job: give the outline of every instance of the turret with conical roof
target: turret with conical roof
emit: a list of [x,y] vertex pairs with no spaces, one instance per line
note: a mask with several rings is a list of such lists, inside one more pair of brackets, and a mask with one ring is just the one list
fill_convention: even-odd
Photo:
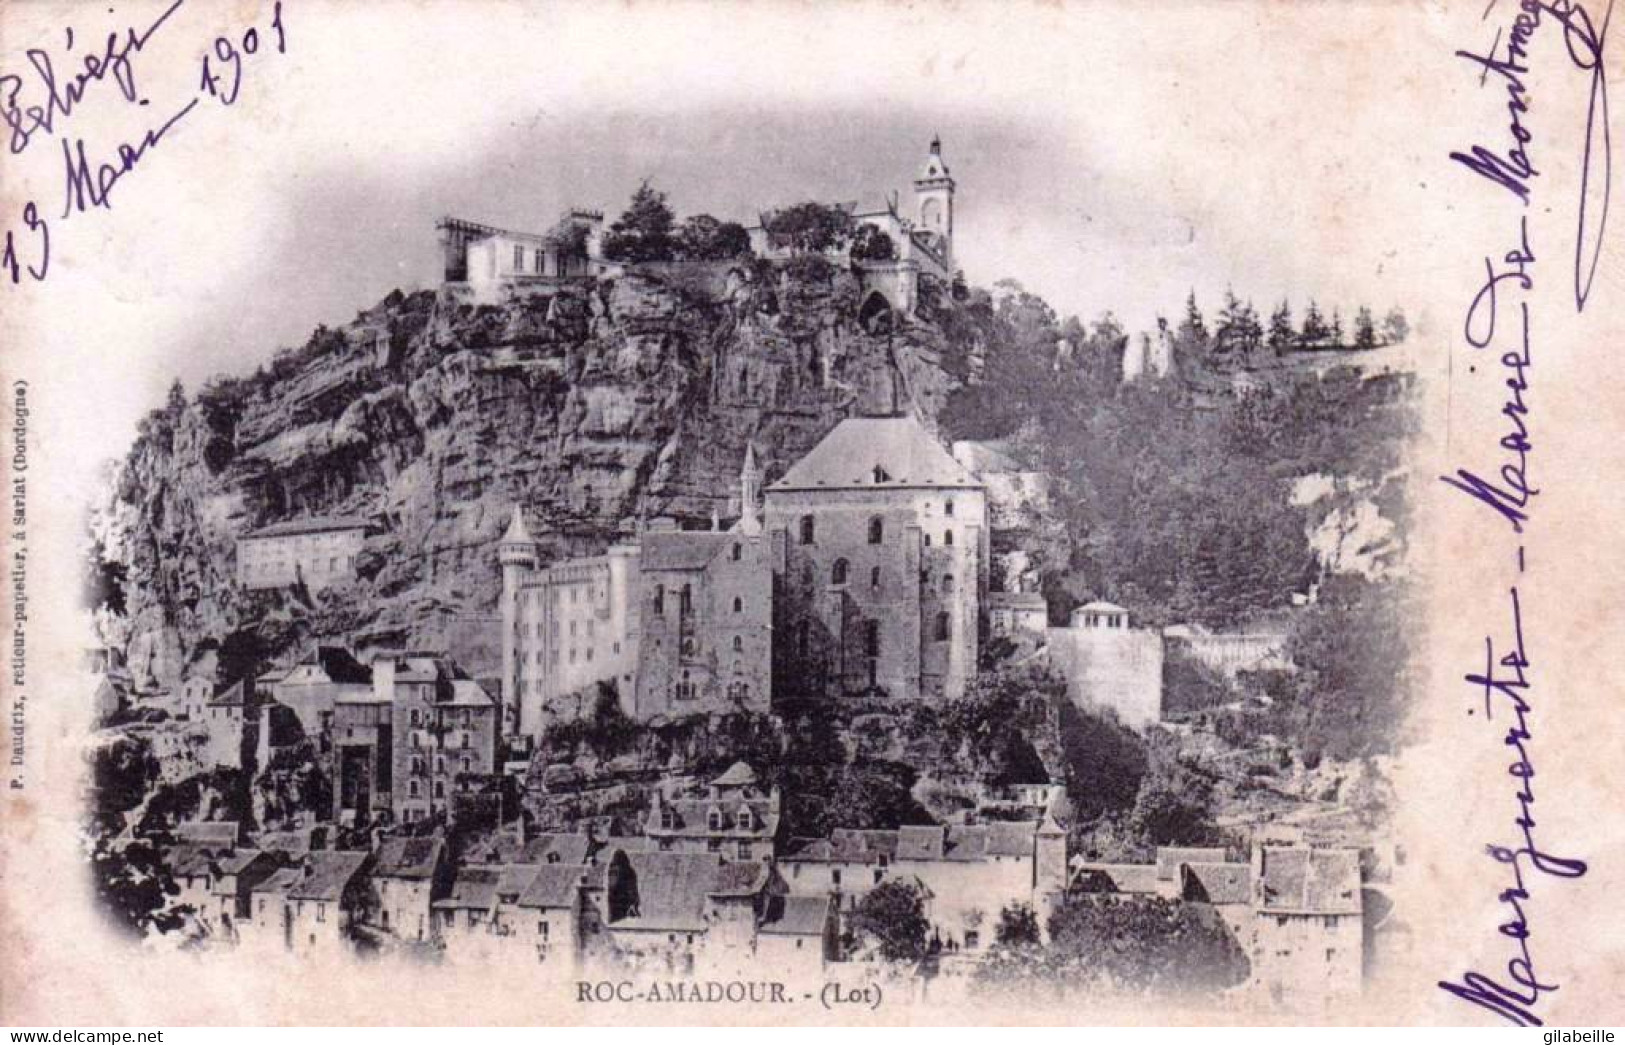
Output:
[[499,558],[503,580],[502,603],[503,625],[502,652],[502,694],[505,732],[515,732],[523,725],[518,721],[519,695],[518,671],[519,664],[516,652],[519,605],[519,591],[524,578],[538,568],[538,547],[525,525],[522,508],[516,503],[510,523],[499,544]]

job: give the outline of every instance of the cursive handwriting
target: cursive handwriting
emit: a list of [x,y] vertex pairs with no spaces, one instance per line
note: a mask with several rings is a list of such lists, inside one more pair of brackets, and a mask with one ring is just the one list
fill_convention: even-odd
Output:
[[1533,872],[1564,880],[1585,876],[1588,866],[1581,860],[1553,855],[1536,840],[1537,822],[1533,814],[1535,766],[1531,753],[1532,742],[1529,668],[1518,588],[1509,589],[1513,636],[1510,651],[1497,656],[1494,641],[1486,636],[1484,670],[1467,674],[1464,679],[1480,693],[1485,721],[1494,722],[1497,703],[1512,714],[1501,741],[1514,757],[1506,772],[1515,780],[1515,840],[1510,844],[1488,844],[1485,853],[1504,869],[1509,881],[1496,897],[1507,913],[1497,930],[1512,942],[1513,955],[1505,964],[1505,982],[1472,970],[1462,975],[1459,982],[1439,981],[1438,986],[1461,1000],[1475,1004],[1519,1026],[1541,1026],[1544,1021],[1532,1010],[1543,995],[1558,989],[1556,982],[1545,982],[1537,972],[1531,942],[1534,935],[1529,915],[1529,877]]
[[1530,156],[1534,135],[1525,120],[1529,112],[1529,45],[1547,16],[1562,27],[1564,43],[1572,65],[1590,74],[1588,108],[1582,153],[1574,262],[1574,297],[1576,310],[1582,312],[1590,296],[1607,222],[1611,188],[1611,136],[1603,49],[1614,0],[1610,0],[1599,28],[1577,0],[1522,0],[1510,28],[1499,28],[1486,54],[1462,49],[1454,53],[1480,69],[1482,84],[1495,75],[1506,93],[1507,142],[1498,149],[1476,144],[1464,151],[1452,151],[1449,158],[1515,197],[1526,208],[1532,201],[1531,181],[1540,173]]
[[162,125],[146,132],[136,145],[121,143],[116,148],[118,163],[100,163],[93,176],[83,140],[79,139],[71,146],[66,138],[62,139],[66,175],[62,218],[67,219],[72,213],[85,211],[88,201],[90,206],[111,209],[110,194],[119,180],[134,170],[148,149],[158,144],[165,134],[191,112],[202,100],[196,96]]
[[[1499,467],[1499,482],[1487,480],[1467,469],[1457,469],[1455,475],[1439,477],[1447,485],[1472,497],[1476,502],[1494,510],[1517,533],[1522,534],[1530,500],[1540,492],[1528,482],[1528,461],[1532,448],[1529,423],[1530,412],[1526,398],[1531,368],[1529,303],[1526,298],[1518,302],[1519,327],[1516,347],[1504,350],[1499,357],[1507,393],[1500,411],[1511,427],[1499,440],[1499,448],[1511,458]],[[1464,325],[1464,337],[1475,350],[1489,346],[1495,337],[1498,311],[1498,289],[1504,282],[1527,293],[1534,285],[1531,267],[1536,259],[1530,244],[1527,214],[1521,217],[1518,245],[1504,254],[1501,270],[1488,258],[1483,259],[1487,278],[1473,298]]]
[[[1563,24],[1565,45],[1572,63],[1578,68],[1591,74],[1587,119],[1581,169],[1581,183],[1573,277],[1576,311],[1583,311],[1589,298],[1598,263],[1608,216],[1612,168],[1606,73],[1603,51],[1614,0],[1609,0],[1600,28],[1595,27],[1588,13],[1578,3],[1562,0],[1545,7]],[[1601,167],[1600,177],[1596,169],[1599,163]],[[1593,203],[1593,190],[1598,196]]]
[[[0,74],[0,111],[10,132],[8,146],[12,154],[23,154],[37,133],[55,134],[58,119],[66,120],[83,100],[91,86],[110,77],[117,83],[125,100],[132,103],[139,102],[135,68],[130,56],[140,52],[154,35],[183,4],[185,0],[177,0],[143,29],[128,27],[121,32],[108,33],[104,46],[95,53],[85,55],[80,63],[81,68],[64,82],[59,82],[51,54],[40,48],[30,48],[25,53],[46,96],[43,103],[21,106],[18,98],[26,82],[17,74]],[[65,50],[73,51],[74,35],[71,27],[65,30]]]
[[[95,209],[112,210],[114,188],[139,169],[145,158],[208,98],[227,108],[235,103],[244,84],[245,59],[269,50],[286,54],[287,40],[282,1],[276,0],[266,28],[251,25],[239,33],[217,35],[200,59],[200,76],[192,96],[162,121],[103,151],[88,145],[84,138],[62,133],[59,138],[63,167],[60,220]],[[36,135],[58,133],[94,84],[111,77],[127,99],[146,107],[150,100],[138,97],[134,58],[185,1],[177,0],[145,28],[110,34],[105,49],[84,59],[83,70],[65,82],[58,81],[50,54],[36,48],[27,53],[47,93],[44,103],[24,107],[17,104],[23,78],[13,75],[0,77],[0,95],[13,154],[23,152]],[[15,284],[44,281],[50,269],[51,229],[36,200],[23,204],[21,229],[7,229],[0,243],[0,275]],[[66,49],[72,51],[74,33],[68,28]]]

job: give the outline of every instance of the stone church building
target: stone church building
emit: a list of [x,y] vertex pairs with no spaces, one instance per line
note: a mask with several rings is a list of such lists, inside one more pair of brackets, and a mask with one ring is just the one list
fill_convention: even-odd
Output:
[[882,692],[894,700],[942,700],[958,698],[976,668],[981,600],[987,584],[988,540],[986,495],[983,485],[912,416],[854,417],[841,423],[765,492],[765,526],[782,552],[774,628],[778,651],[776,677],[790,687],[800,680],[825,680],[828,695]]

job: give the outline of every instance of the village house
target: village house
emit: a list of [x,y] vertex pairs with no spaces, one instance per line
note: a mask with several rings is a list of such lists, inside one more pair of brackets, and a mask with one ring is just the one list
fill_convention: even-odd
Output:
[[602,889],[594,893],[600,919],[588,944],[596,959],[674,975],[760,972],[766,960],[789,981],[816,983],[833,951],[833,910],[824,899],[825,920],[818,923],[812,904],[787,904],[788,890],[775,868],[765,862],[733,863],[707,852],[628,852],[616,849],[603,864]]
[[288,669],[268,671],[256,680],[256,687],[278,705],[289,709],[296,715],[303,734],[308,738],[326,740],[330,737],[335,704],[341,696],[365,696],[373,686],[371,672],[342,647],[321,644],[306,659]]
[[258,727],[258,707],[250,681],[242,678],[209,698],[202,712],[201,721],[207,733],[207,759],[214,767],[243,768],[245,755],[253,751]]
[[1048,626],[1048,607],[1043,595],[1036,592],[991,592],[987,595],[989,632],[991,636],[1006,639],[1016,644],[1037,646],[1045,643]]
[[378,846],[371,872],[376,899],[375,922],[377,928],[403,942],[428,943],[434,939],[433,902],[449,890],[452,870],[445,841],[437,836],[426,838],[409,837],[387,839]]
[[795,840],[778,863],[792,896],[834,896],[840,909],[849,915],[876,886],[891,879],[917,884],[925,895],[927,915],[936,938],[945,945],[975,952],[990,944],[999,913],[1007,906],[1026,904],[1043,915],[1067,887],[1066,834],[1052,817],[1039,821],[999,821],[974,825],[905,826],[894,830],[836,829],[827,840]]
[[976,669],[981,609],[989,558],[985,488],[912,416],[852,417],[841,422],[811,451],[766,489],[766,527],[781,552],[774,619],[775,679],[790,684],[803,679],[827,680],[826,695],[883,694],[896,701],[943,701],[958,698]]
[[268,950],[283,950],[303,956],[334,956],[351,953],[354,928],[373,920],[370,883],[365,872],[371,856],[364,852],[321,850],[307,853],[298,865],[279,870],[250,889],[252,917],[238,925],[243,941]]
[[499,712],[496,700],[475,681],[464,677],[449,661],[431,655],[410,653],[377,658],[372,664],[373,687],[381,695],[387,695],[393,727],[391,745],[393,764],[390,775],[396,821],[408,824],[437,814],[456,815],[456,796],[487,792],[497,771]]
[[545,965],[561,975],[576,970],[583,939],[584,892],[589,874],[597,874],[585,864],[557,863],[549,864],[518,863],[466,866],[458,871],[450,894],[435,903],[437,935],[448,960],[462,962],[500,962]]
[[1252,983],[1276,1002],[1295,1006],[1320,1004],[1358,993],[1362,983],[1364,947],[1362,880],[1357,849],[1259,845],[1254,848],[1252,864],[1254,938],[1249,952],[1252,959]]
[[731,861],[770,861],[774,856],[781,821],[779,790],[762,786],[753,770],[745,763],[737,762],[699,793],[678,797],[667,797],[657,788],[651,796],[650,807],[644,822],[644,832],[661,852],[712,853]]
[[241,536],[237,542],[237,574],[239,584],[251,590],[287,587],[302,584],[313,590],[350,582],[355,578],[355,560],[364,544],[369,528],[367,520],[351,517],[314,517],[273,524]]

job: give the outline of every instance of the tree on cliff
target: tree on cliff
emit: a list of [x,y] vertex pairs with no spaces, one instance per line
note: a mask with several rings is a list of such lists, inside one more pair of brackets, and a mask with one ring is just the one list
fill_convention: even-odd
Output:
[[627,209],[612,225],[604,241],[604,255],[611,260],[631,262],[660,261],[673,260],[676,248],[674,233],[675,216],[667,202],[665,193],[658,191],[645,180],[635,192]]
[[1395,306],[1384,318],[1382,328],[1382,336],[1385,341],[1392,344],[1402,342],[1408,337],[1410,326],[1402,310]]
[[706,261],[727,260],[747,254],[750,249],[748,231],[736,222],[723,222],[708,214],[698,214],[685,219],[677,233],[678,252],[683,259]]
[[860,226],[853,237],[850,255],[853,260],[866,261],[889,261],[896,258],[896,246],[890,235],[877,226],[867,223]]
[[1296,339],[1296,334],[1289,305],[1284,299],[1277,309],[1272,313],[1267,341],[1268,346],[1279,356],[1290,352]]
[[852,215],[844,208],[809,201],[771,212],[765,216],[763,224],[773,245],[798,255],[821,254],[827,251],[844,249],[850,241],[854,231]]
[[924,911],[924,896],[916,883],[899,880],[890,880],[881,883],[863,897],[852,917],[852,925],[855,930],[876,940],[883,958],[894,961],[917,961],[925,956],[928,926]]
[[1129,828],[1149,846],[1216,844],[1223,841],[1213,826],[1214,797],[1211,781],[1179,760],[1177,744],[1164,733],[1153,732],[1153,742],[1149,748],[1148,772],[1142,778],[1128,822]]
[[1376,347],[1377,341],[1374,322],[1370,309],[1362,305],[1357,312],[1355,320],[1355,347],[1361,349],[1370,349]]

